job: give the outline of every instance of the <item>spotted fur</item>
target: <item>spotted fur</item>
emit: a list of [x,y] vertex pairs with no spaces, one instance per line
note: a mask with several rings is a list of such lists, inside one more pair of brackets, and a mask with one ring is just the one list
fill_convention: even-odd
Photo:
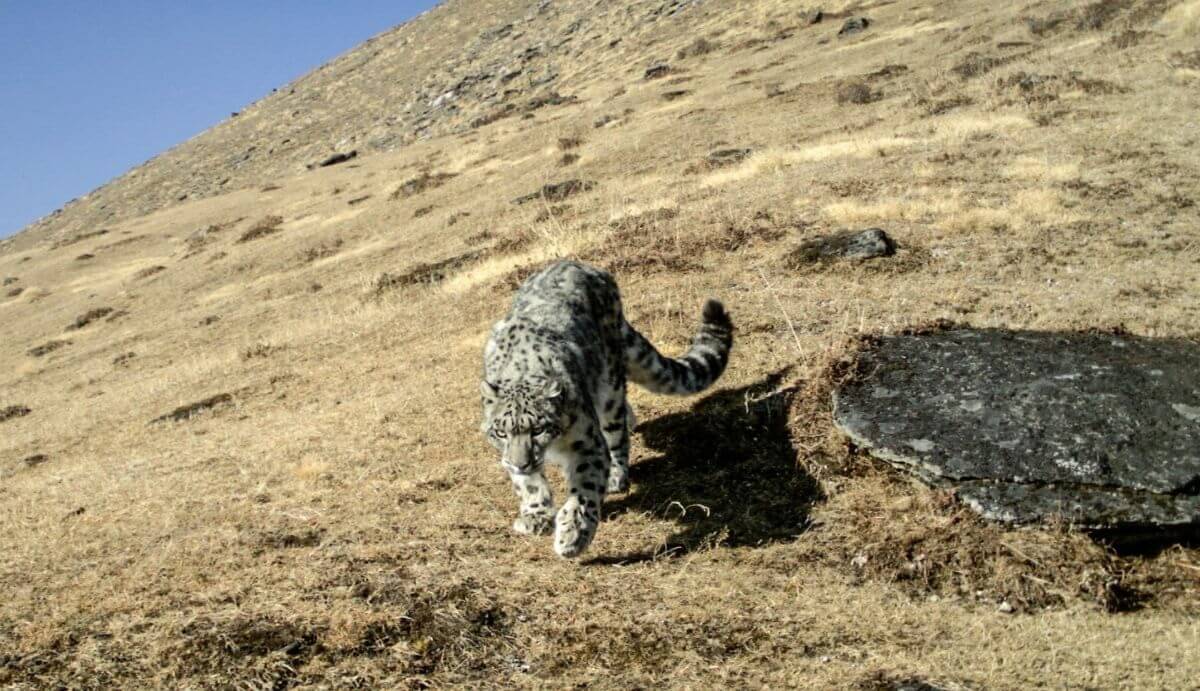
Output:
[[[634,418],[626,400],[626,379],[657,393],[680,395],[696,393],[712,385],[725,370],[732,344],[732,324],[721,302],[709,299],[702,309],[702,324],[687,353],[676,359],[665,357],[624,319],[618,287],[609,273],[578,262],[560,260],[531,277],[519,288],[509,315],[494,325],[484,353],[482,432],[497,449],[521,502],[513,529],[524,534],[544,534],[554,530],[554,547],[559,556],[574,557],[586,550],[597,528],[605,494],[628,489],[629,436]],[[557,512],[543,471],[547,462],[563,468],[569,495]]]

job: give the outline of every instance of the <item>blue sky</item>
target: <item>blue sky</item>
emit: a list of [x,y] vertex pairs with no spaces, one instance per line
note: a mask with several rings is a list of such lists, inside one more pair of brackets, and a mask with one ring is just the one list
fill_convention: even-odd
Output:
[[0,237],[4,237],[149,158],[219,122],[235,111],[369,38],[437,4],[432,0],[301,0],[196,0],[0,0]]

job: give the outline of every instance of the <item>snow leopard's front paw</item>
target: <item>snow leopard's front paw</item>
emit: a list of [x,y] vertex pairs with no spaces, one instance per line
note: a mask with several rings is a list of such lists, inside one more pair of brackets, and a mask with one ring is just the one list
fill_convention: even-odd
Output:
[[527,535],[543,535],[548,534],[551,530],[553,521],[549,514],[522,514],[513,523],[512,528],[516,533]]
[[595,533],[598,521],[592,512],[587,510],[582,506],[577,498],[571,497],[557,513],[554,548],[559,557],[572,558],[581,555],[588,547]]
[[610,494],[626,492],[630,486],[630,482],[627,473],[621,472],[614,467],[612,474],[608,477],[606,492]]

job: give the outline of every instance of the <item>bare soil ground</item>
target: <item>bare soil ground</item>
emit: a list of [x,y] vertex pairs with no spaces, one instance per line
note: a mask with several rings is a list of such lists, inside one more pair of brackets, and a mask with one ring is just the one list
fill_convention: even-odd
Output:
[[[1195,688],[1200,675],[1200,550],[1183,543],[1122,554],[1065,525],[1013,531],[980,522],[947,492],[915,486],[851,450],[831,429],[827,395],[865,339],[940,321],[1032,329],[1126,329],[1136,334],[1200,338],[1200,53],[1200,4],[1194,1],[828,3],[818,24],[808,9],[783,0],[609,3],[455,0],[369,43],[0,244],[0,589],[0,685],[13,688],[692,687],[896,688],[917,680],[952,689]],[[685,348],[704,296],[721,296],[739,328],[731,366],[715,391],[692,400],[633,395],[638,418],[631,492],[610,498],[603,527],[585,560],[558,560],[547,541],[510,534],[515,498],[477,428],[480,347],[520,279],[550,258],[583,257],[617,273],[631,321],[667,352]],[[797,248],[817,234],[882,226],[899,244],[898,255],[861,264],[800,261]],[[352,147],[357,157],[325,168],[305,166]],[[843,20],[868,16],[867,30],[838,37]]]

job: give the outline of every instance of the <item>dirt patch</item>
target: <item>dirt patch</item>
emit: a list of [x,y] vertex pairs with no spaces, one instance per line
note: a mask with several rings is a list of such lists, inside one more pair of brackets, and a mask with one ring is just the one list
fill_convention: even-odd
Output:
[[72,331],[81,329],[87,326],[94,321],[110,315],[115,312],[114,308],[106,307],[101,307],[90,310],[78,316],[71,324],[66,327],[66,331]]
[[32,411],[29,407],[19,404],[15,404],[0,408],[0,422],[3,422],[28,415]]
[[414,211],[413,216],[414,219],[423,217],[427,215],[433,211],[435,207],[432,205],[427,205],[429,206],[420,207]]
[[236,243],[244,243],[277,233],[281,230],[281,226],[283,222],[283,217],[276,215],[269,215],[256,222],[249,228],[237,239]]
[[427,171],[404,182],[389,195],[389,200],[394,201],[412,197],[432,189],[436,189],[455,177],[456,174],[443,172],[431,173]]
[[402,273],[385,272],[376,278],[371,289],[371,295],[377,297],[393,289],[416,285],[432,285],[442,282],[456,271],[485,257],[487,252],[480,250],[474,250],[443,260],[431,263],[421,263]]
[[41,357],[58,350],[70,344],[70,340],[53,340],[46,343],[34,347],[27,351],[28,355],[35,357]]
[[235,398],[229,393],[220,393],[190,404],[180,406],[172,411],[151,420],[151,424],[172,421],[184,421],[208,411],[232,404]]
[[136,357],[136,353],[132,352],[126,352],[114,357],[112,364],[116,366],[126,366]]

